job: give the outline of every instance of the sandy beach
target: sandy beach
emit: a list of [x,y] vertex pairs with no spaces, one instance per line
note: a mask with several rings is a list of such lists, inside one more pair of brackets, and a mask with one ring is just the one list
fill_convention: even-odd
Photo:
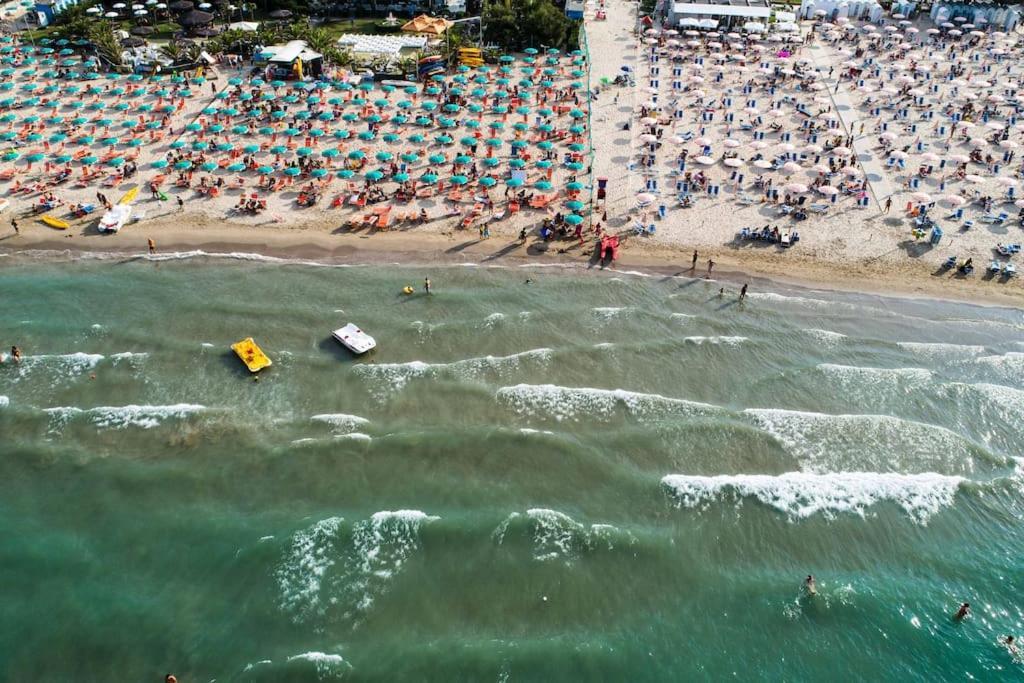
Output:
[[[797,70],[769,77],[754,68],[764,48],[733,45],[743,56],[724,56],[722,44],[673,34],[637,38],[633,6],[614,0],[606,4],[608,20],[595,21],[592,7],[587,17],[592,117],[587,132],[569,108],[588,104],[577,86],[584,63],[551,56],[548,91],[561,108],[548,116],[501,104],[494,87],[513,87],[490,72],[471,82],[462,73],[452,86],[481,84],[473,129],[495,138],[460,167],[456,140],[473,116],[447,124],[433,114],[418,129],[397,111],[425,108],[435,94],[390,92],[351,115],[352,89],[328,103],[315,98],[300,132],[270,110],[288,90],[227,69],[199,83],[101,85],[78,102],[130,117],[135,105],[112,105],[138,88],[151,113],[134,122],[131,158],[139,172],[108,189],[97,180],[52,188],[66,207],[92,202],[98,189],[114,199],[134,186],[141,190],[132,207],[139,218],[114,235],[97,233],[95,210],[62,232],[45,226],[33,209],[46,191],[13,191],[44,179],[59,163],[24,167],[27,154],[12,160],[19,172],[6,183],[10,204],[3,216],[19,220],[20,236],[4,230],[0,250],[58,250],[142,253],[151,238],[161,253],[193,251],[241,252],[324,260],[353,259],[595,265],[596,226],[623,239],[617,269],[646,269],[704,277],[709,259],[716,263],[711,278],[763,278],[818,287],[964,300],[984,304],[1020,305],[1024,298],[1022,280],[985,272],[996,243],[1017,240],[1018,228],[978,221],[971,229],[947,229],[938,246],[930,245],[925,229],[912,235],[913,210],[927,187],[911,187],[907,162],[885,166],[886,141],[879,126],[861,132],[878,95],[832,66],[852,57],[834,34],[785,46]],[[522,169],[523,185],[509,190],[557,196],[549,205],[512,212],[499,180],[505,165]],[[579,235],[546,240],[537,235],[543,221],[568,214],[567,206],[585,218]],[[396,207],[392,199],[372,209],[355,199],[379,184],[391,193],[409,186],[418,196]],[[528,128],[551,121],[531,145],[552,135],[535,168],[519,161]],[[20,136],[42,125],[46,101],[18,109],[21,120],[7,125]],[[764,225],[800,238],[792,247],[739,236]],[[941,265],[950,256],[975,259],[976,272],[969,277]],[[774,187],[798,188],[800,179],[811,201],[785,203]],[[244,107],[266,122],[232,126],[234,110],[224,104]],[[251,172],[259,163],[284,172],[273,192],[261,187],[278,176]],[[598,178],[606,179],[606,202],[586,202]],[[267,207],[259,212],[238,210],[252,190]],[[460,196],[459,174],[472,167],[471,190]],[[635,78],[633,85],[609,84],[627,66]],[[91,120],[63,136],[84,134],[104,123]],[[790,223],[792,212],[819,207],[804,220]],[[317,203],[302,207],[302,196],[315,185]],[[593,139],[592,177],[587,173],[587,138]],[[205,187],[219,177],[228,182],[212,196]],[[285,163],[293,152],[299,155],[294,179]],[[372,226],[383,211],[389,215],[386,231]],[[441,181],[424,196],[422,176]],[[149,188],[155,177],[167,199],[161,201]],[[853,147],[818,145],[833,136]],[[226,172],[227,162],[246,167],[246,173]],[[373,116],[391,127],[379,137]],[[810,106],[812,125],[796,126]],[[371,123],[355,140],[363,117]],[[534,58],[521,56],[527,74]],[[560,145],[574,140],[563,159]],[[116,147],[110,137],[94,144]],[[449,141],[437,141],[451,125]],[[773,147],[783,151],[769,164]],[[531,106],[546,104],[538,94]]]

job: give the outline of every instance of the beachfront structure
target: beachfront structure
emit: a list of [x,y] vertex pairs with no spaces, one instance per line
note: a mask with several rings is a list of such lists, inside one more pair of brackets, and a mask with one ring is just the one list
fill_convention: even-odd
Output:
[[977,27],[991,27],[1007,32],[1015,29],[1020,22],[1021,16],[1020,6],[978,5],[963,3],[937,3],[931,8],[930,16],[936,25],[941,25],[959,20],[965,23],[969,23]]
[[705,28],[714,28],[720,26],[741,26],[747,23],[765,23],[773,13],[768,0],[706,0],[698,2],[688,0],[681,2],[671,2],[667,12],[667,26],[693,26]]
[[295,40],[284,44],[271,46],[262,48],[258,53],[260,58],[265,61],[277,77],[295,77],[299,79],[309,76],[318,76],[322,70],[322,55],[308,47],[305,41]]
[[53,22],[55,17],[71,6],[77,5],[80,0],[36,0],[34,4],[34,10],[39,26],[46,26]]
[[806,19],[822,17],[832,20],[844,18],[863,20],[877,23],[883,15],[883,9],[879,3],[874,0],[802,0],[799,12],[799,16]]
[[380,57],[395,58],[414,55],[425,48],[427,43],[427,37],[423,35],[412,35],[408,34],[390,35],[344,34],[337,41],[339,47],[346,48],[356,57],[366,57],[373,58]]

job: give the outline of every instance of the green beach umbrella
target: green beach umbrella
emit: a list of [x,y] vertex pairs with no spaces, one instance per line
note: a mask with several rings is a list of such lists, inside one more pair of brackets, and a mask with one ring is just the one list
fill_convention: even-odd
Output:
[[190,160],[182,160],[175,163],[175,168],[179,170],[186,170],[191,169],[193,165]]
[[205,172],[212,172],[218,167],[217,163],[213,162],[205,162],[199,167]]
[[297,176],[301,174],[301,169],[297,167],[291,166],[293,167],[288,167],[284,169],[283,173],[288,176],[293,177]]
[[167,168],[168,163],[165,159],[159,159],[152,162],[151,165],[153,168],[160,169]]

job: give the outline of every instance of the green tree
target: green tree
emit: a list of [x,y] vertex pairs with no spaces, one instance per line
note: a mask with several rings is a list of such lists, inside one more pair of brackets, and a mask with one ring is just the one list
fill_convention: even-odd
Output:
[[575,48],[578,37],[579,26],[578,22],[571,20],[549,0],[492,0],[484,5],[485,39],[498,45],[507,50],[518,50],[529,46],[538,47],[542,45],[561,48]]

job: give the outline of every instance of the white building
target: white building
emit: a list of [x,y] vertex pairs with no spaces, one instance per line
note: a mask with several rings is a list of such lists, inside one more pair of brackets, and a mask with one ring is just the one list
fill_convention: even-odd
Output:
[[667,25],[676,27],[681,26],[692,26],[707,28],[731,26],[740,27],[748,23],[766,23],[773,12],[767,0],[703,0],[699,2],[681,1],[672,2],[667,13]]

